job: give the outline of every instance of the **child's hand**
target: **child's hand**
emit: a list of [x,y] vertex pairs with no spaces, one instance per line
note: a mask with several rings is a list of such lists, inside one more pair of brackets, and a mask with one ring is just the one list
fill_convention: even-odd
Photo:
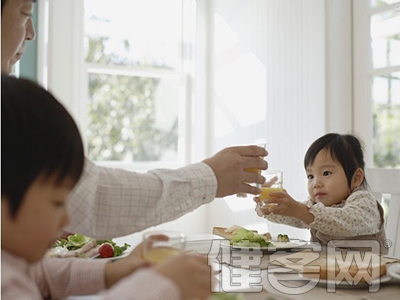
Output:
[[277,205],[270,207],[269,206],[269,211],[272,213],[285,216],[294,216],[294,213],[299,202],[294,199],[288,194],[286,190],[282,192],[270,193],[270,196],[275,198],[272,200],[265,201],[268,203],[270,202],[273,203],[277,203]]
[[182,299],[205,298],[211,294],[211,281],[212,279],[210,266],[208,266],[206,257],[195,254],[183,254],[169,259],[155,267],[156,271],[173,281],[179,289],[181,293]]
[[[271,213],[286,216],[294,216],[295,208],[299,203],[288,194],[286,190],[283,190],[283,192],[273,192],[269,193],[272,199],[263,200],[262,206],[259,199],[255,196],[254,200],[257,204],[256,211],[258,216],[262,217]],[[267,204],[274,204],[270,206]]]
[[[255,211],[259,217],[264,217],[272,213],[279,215],[285,216],[294,217],[308,224],[312,223],[314,220],[314,215],[310,213],[308,207],[304,204],[295,200],[288,194],[286,190],[283,190],[283,192],[278,192],[270,193],[270,196],[274,199],[263,200],[264,203],[262,207],[260,201],[256,196],[253,200],[257,203]],[[265,204],[275,204],[270,206],[265,206]]]
[[253,200],[255,201],[256,205],[255,211],[259,217],[265,217],[265,216],[270,214],[269,207],[262,206],[262,202],[260,201],[258,197],[254,197]]

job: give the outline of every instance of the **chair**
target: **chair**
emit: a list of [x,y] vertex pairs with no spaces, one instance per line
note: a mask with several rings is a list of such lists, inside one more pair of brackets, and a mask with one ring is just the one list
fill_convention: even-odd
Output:
[[383,207],[385,211],[385,226],[389,249],[388,255],[400,258],[400,169],[390,169],[368,168],[365,171],[367,180],[373,194]]

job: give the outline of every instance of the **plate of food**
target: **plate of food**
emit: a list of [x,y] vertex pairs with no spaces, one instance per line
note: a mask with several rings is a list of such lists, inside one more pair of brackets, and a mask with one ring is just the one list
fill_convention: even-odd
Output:
[[217,235],[229,240],[230,242],[229,246],[234,249],[254,251],[255,249],[259,249],[266,252],[284,251],[289,250],[307,245],[307,242],[302,240],[296,239],[292,239],[286,234],[278,234],[274,239],[269,232],[260,234],[255,230],[249,230],[239,226],[235,225],[229,228],[217,227],[213,227],[213,234]]
[[132,246],[124,242],[124,245],[118,245],[112,240],[97,240],[93,238],[78,234],[69,234],[56,241],[51,249],[49,249],[46,255],[48,257],[55,257],[62,258],[75,257],[89,259],[104,259],[115,260],[129,255],[128,248]]

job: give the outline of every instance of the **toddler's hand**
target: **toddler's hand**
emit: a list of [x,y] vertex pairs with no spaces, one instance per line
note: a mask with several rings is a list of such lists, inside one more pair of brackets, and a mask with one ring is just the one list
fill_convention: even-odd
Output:
[[265,216],[270,214],[270,212],[269,207],[261,207],[262,203],[259,199],[258,197],[254,197],[253,199],[256,204],[255,212],[256,212],[259,217],[265,217]]

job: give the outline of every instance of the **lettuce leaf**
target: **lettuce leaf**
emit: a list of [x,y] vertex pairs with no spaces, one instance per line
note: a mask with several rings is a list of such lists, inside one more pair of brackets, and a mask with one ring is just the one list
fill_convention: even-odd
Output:
[[246,247],[262,247],[273,246],[273,244],[269,242],[266,241],[262,236],[244,228],[239,228],[236,233],[231,239],[231,245]]

